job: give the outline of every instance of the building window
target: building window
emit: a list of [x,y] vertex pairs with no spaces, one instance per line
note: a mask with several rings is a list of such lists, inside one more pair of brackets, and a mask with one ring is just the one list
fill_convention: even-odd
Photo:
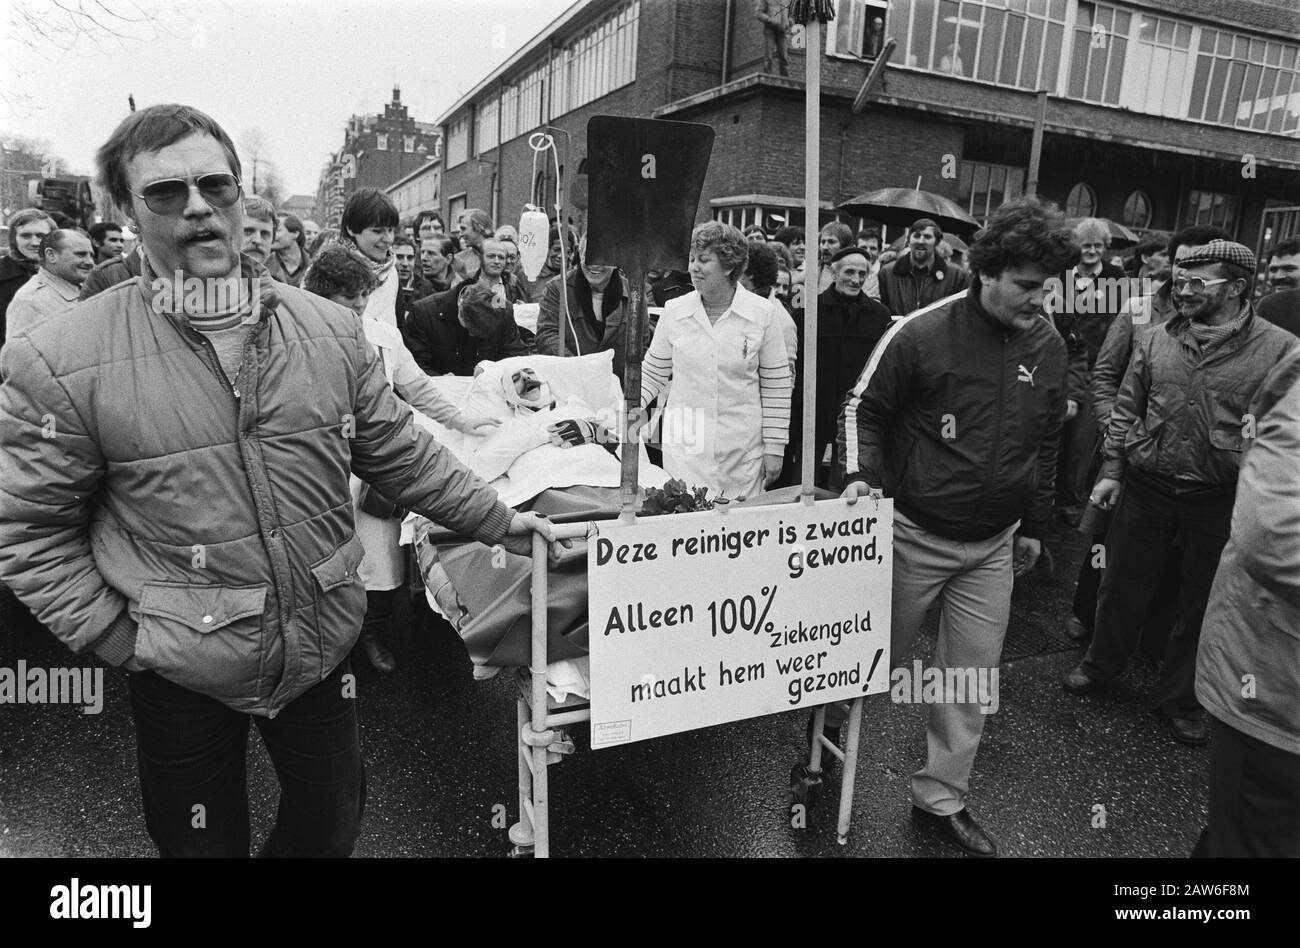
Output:
[[377,135],[376,144],[377,151],[386,151],[388,146],[388,136],[382,133]]
[[837,0],[835,17],[828,26],[827,37],[827,51],[835,54],[870,59],[874,59],[879,55],[886,38],[887,3],[883,0]]
[[467,193],[461,193],[450,197],[448,207],[447,227],[450,232],[454,233],[457,226],[460,215],[466,210],[467,204]]
[[1203,27],[1200,33],[1195,71],[1192,79],[1188,112],[1189,117],[1219,124],[1295,136],[1300,118],[1300,47]]
[[1132,17],[1130,13],[1105,4],[1080,2],[1077,9],[1073,40],[1073,51],[1068,86],[1068,96],[1113,105],[1118,105]]
[[1190,85],[1192,76],[1191,57],[1192,25],[1165,18],[1140,13],[1123,67],[1123,77],[1119,105],[1145,113],[1179,118],[1187,113],[1183,93]]
[[1097,205],[1095,193],[1091,187],[1084,183],[1077,183],[1070,191],[1067,197],[1065,212],[1068,217],[1075,218],[1094,217]]
[[1221,227],[1230,234],[1235,234],[1239,202],[1237,196],[1215,192],[1192,190],[1188,196],[1182,226],[1214,226]]
[[1144,191],[1134,190],[1127,198],[1123,208],[1122,223],[1128,227],[1138,229],[1145,229],[1149,227],[1152,216],[1152,205],[1149,197]]
[[415,150],[415,136],[404,136],[404,151],[407,153],[413,153]]
[[507,141],[529,132],[544,122],[542,111],[543,95],[548,64],[544,62],[528,73],[516,84],[507,89],[502,98],[502,140]]
[[971,215],[982,221],[986,220],[989,214],[1004,203],[1023,194],[1026,169],[1019,167],[968,161],[962,161],[959,170],[959,201]]
[[598,99],[635,80],[639,15],[639,0],[633,0],[577,38],[556,56],[554,85],[551,91],[551,114],[558,116]]
[[466,161],[468,157],[468,136],[469,122],[467,114],[448,126],[446,149],[446,168],[454,167]]
[[498,143],[498,129],[499,101],[494,98],[481,104],[477,110],[474,138],[476,155],[481,155],[495,148]]
[[1057,88],[1057,72],[1062,54],[1068,8],[1066,0],[900,0],[890,6],[889,32],[900,44],[900,64],[1030,90]]

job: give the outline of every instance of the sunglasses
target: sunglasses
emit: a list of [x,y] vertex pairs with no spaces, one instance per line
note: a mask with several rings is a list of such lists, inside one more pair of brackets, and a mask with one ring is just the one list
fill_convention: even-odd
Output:
[[214,207],[223,208],[233,205],[240,197],[242,185],[237,177],[229,173],[209,173],[186,179],[176,178],[159,180],[146,185],[141,192],[130,192],[135,196],[142,198],[149,209],[156,214],[172,214],[182,209],[188,203],[191,186],[196,187],[205,201]]
[[1177,291],[1181,291],[1185,288],[1189,289],[1194,293],[1202,293],[1207,287],[1229,282],[1230,278],[1221,278],[1209,280],[1199,277],[1180,277],[1172,281],[1173,288]]

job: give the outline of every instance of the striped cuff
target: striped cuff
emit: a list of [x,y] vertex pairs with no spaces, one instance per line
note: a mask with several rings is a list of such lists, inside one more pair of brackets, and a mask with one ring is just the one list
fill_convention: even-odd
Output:
[[475,531],[473,535],[476,540],[490,546],[499,543],[505,536],[515,512],[498,500],[493,506]]
[[134,654],[138,624],[131,618],[129,609],[123,609],[120,615],[109,626],[102,636],[93,643],[89,649],[105,661],[114,666],[120,666]]

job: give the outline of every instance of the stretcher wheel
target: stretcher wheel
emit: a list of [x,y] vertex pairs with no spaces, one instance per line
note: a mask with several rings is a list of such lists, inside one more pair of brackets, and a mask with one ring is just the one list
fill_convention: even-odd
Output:
[[798,762],[792,769],[790,778],[791,806],[802,804],[807,811],[813,810],[817,805],[822,787],[822,774],[811,774],[806,763]]

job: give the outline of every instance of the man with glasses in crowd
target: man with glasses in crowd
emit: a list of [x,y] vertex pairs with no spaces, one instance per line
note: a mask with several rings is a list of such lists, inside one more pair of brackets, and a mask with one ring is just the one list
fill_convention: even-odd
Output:
[[1171,287],[1178,315],[1138,340],[1112,410],[1104,447],[1101,473],[1090,502],[1107,510],[1124,494],[1106,540],[1108,557],[1099,592],[1094,638],[1082,663],[1068,672],[1061,681],[1068,692],[1082,695],[1119,678],[1136,648],[1147,608],[1176,536],[1182,536],[1182,568],[1177,619],[1167,645],[1155,696],[1175,740],[1196,746],[1207,742],[1206,725],[1194,688],[1197,648],[1212,581],[1229,532],[1240,457],[1258,422],[1249,412],[1252,400],[1268,372],[1298,344],[1295,337],[1255,316],[1249,297],[1257,260],[1247,246],[1217,238],[1181,257]]
[[256,722],[281,783],[280,806],[264,855],[347,856],[355,846],[366,795],[349,661],[367,604],[348,480],[353,471],[388,498],[463,533],[528,554],[533,530],[551,533],[533,514],[517,514],[423,430],[390,390],[382,363],[352,310],[271,279],[238,251],[244,225],[240,163],[228,134],[209,117],[185,105],[158,105],[129,114],[98,152],[99,177],[117,206],[127,209],[144,248],[141,280],[124,283],[10,341],[0,355],[0,577],[53,633],[77,652],[91,651],[128,671],[146,826],[162,856],[248,856],[250,839],[245,757],[249,722]]

